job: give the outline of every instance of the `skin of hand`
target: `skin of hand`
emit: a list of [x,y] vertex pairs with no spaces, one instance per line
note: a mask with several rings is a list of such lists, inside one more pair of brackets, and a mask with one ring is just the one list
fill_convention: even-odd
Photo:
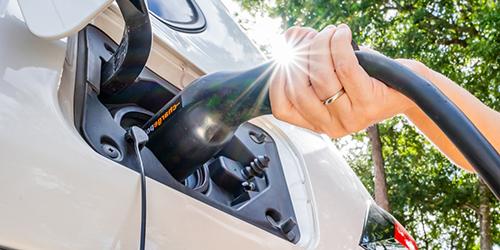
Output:
[[[454,145],[429,117],[424,114],[411,100],[377,80],[370,77],[358,63],[351,45],[352,34],[348,26],[343,24],[338,27],[331,25],[319,32],[309,28],[301,28],[295,27],[286,31],[284,35],[288,43],[295,48],[295,55],[294,62],[287,65],[280,66],[274,73],[269,90],[273,115],[280,120],[321,133],[325,133],[333,138],[341,137],[361,130],[375,123],[399,114],[404,114],[445,154],[458,165],[467,170],[473,171],[472,167]],[[498,151],[500,147],[500,138],[498,128],[500,121],[500,114],[490,109],[465,90],[458,86],[454,82],[438,73],[433,71],[420,62],[406,59],[395,59],[400,63],[433,83],[454,102],[472,121]],[[345,93],[332,103],[328,105],[323,104],[323,100],[332,96],[344,87]]]
[[[380,81],[370,77],[358,63],[351,45],[351,32],[347,25],[341,25],[337,27],[331,25],[319,32],[306,28],[291,28],[285,32],[285,39],[296,49],[294,62],[277,70],[271,82],[270,93],[272,112],[278,119],[328,135],[333,138],[338,138],[361,130],[377,122],[401,113],[415,106],[413,102],[398,92],[388,87]],[[337,93],[342,87],[346,92],[329,105],[325,105],[322,101]],[[416,62],[409,60],[400,61],[411,68]]]

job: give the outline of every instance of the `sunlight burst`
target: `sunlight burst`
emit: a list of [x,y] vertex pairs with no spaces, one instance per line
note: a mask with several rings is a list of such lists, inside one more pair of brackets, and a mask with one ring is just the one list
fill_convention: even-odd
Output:
[[275,39],[272,45],[272,57],[276,62],[278,64],[281,66],[287,66],[291,64],[296,60],[297,54],[297,50],[282,37],[280,36],[280,37]]

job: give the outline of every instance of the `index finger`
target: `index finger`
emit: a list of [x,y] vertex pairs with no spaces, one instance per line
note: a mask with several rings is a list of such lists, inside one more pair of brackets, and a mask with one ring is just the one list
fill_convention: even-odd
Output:
[[371,86],[370,87],[371,81],[369,76],[359,64],[351,44],[352,38],[351,32],[348,26],[344,24],[341,24],[333,36],[331,44],[331,53],[337,75],[342,85],[353,103],[360,102],[369,98]]

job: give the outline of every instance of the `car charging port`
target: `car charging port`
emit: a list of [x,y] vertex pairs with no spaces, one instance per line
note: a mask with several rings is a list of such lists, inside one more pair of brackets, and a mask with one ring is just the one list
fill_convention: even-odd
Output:
[[[201,164],[194,172],[181,181],[176,179],[146,145],[139,153],[147,177],[233,216],[256,226],[288,241],[297,242],[300,237],[299,227],[295,225],[290,229],[296,237],[291,238],[279,228],[269,223],[265,212],[270,209],[280,212],[283,221],[291,220],[297,221],[275,143],[265,131],[249,123],[243,123],[221,150],[206,162]],[[140,173],[139,159],[137,153],[124,136],[129,129],[134,126],[140,127],[166,104],[176,96],[180,90],[166,80],[145,67],[134,81],[112,95],[101,95],[99,78],[101,64],[111,58],[118,47],[116,43],[95,26],[89,25],[78,34],[77,72],[75,86],[74,108],[75,112],[75,125],[89,145],[98,153],[122,166]]]

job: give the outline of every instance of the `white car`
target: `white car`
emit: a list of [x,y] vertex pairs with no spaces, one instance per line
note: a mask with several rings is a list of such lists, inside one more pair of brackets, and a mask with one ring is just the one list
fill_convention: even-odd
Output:
[[[150,19],[143,1],[119,0],[115,3],[110,0],[0,0],[0,248],[11,249],[136,249],[140,247],[141,223],[145,221],[145,249],[417,249],[416,243],[393,217],[375,205],[368,192],[328,138],[276,120],[271,116],[262,116],[241,125],[229,143],[211,159],[185,180],[177,181],[146,146],[141,153],[146,176],[147,196],[141,195],[141,173],[137,155],[124,136],[127,127],[142,124],[185,87],[200,76],[220,70],[243,70],[261,63],[266,60],[233,20],[219,0],[149,0]],[[254,187],[250,188],[231,176],[230,168],[240,168],[252,163],[261,165],[262,155],[270,159],[264,174],[252,178]],[[118,94],[110,96],[102,91],[102,83],[119,70],[130,84]],[[129,39],[120,57],[113,57],[123,34]],[[141,218],[141,200],[146,196],[147,216]]]

